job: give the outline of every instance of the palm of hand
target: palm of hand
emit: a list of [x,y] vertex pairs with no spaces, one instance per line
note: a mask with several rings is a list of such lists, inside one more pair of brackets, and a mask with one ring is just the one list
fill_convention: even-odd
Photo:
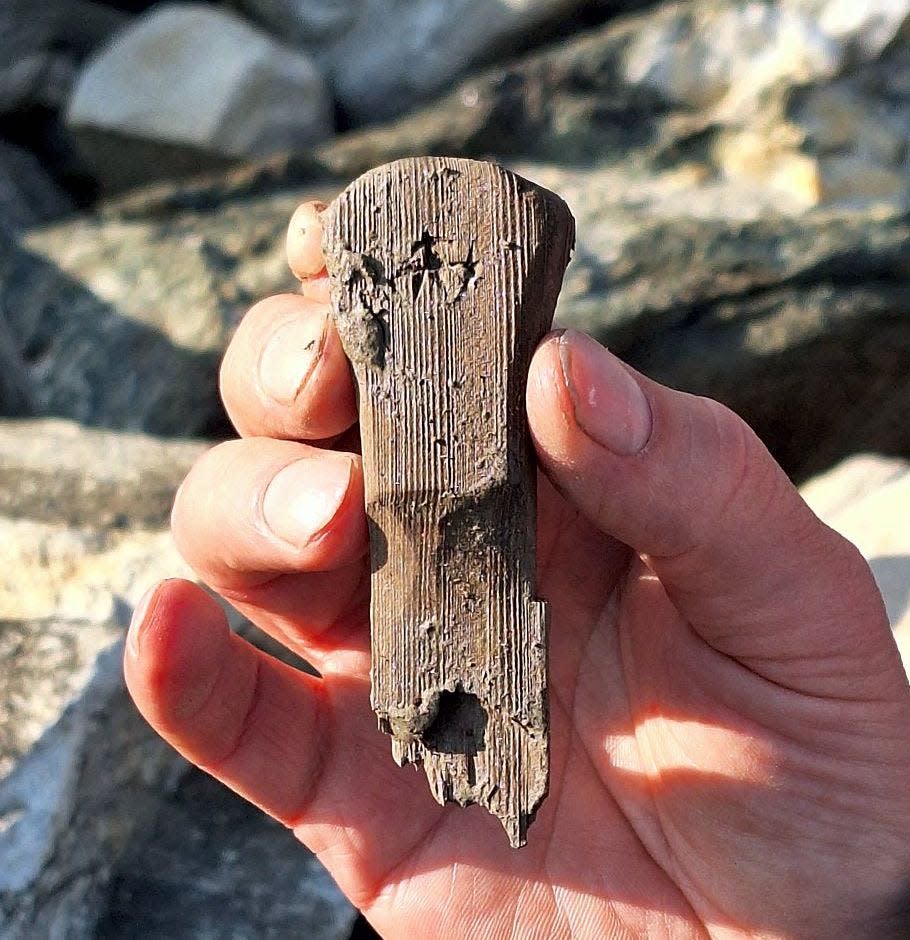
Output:
[[[789,702],[796,694],[758,676],[709,647],[681,617],[651,570],[624,546],[595,529],[541,478],[540,594],[552,600],[551,655],[551,789],[523,850],[510,850],[498,823],[476,807],[464,812],[433,804],[421,773],[392,766],[387,739],[377,733],[366,699],[366,677],[354,671],[355,696],[344,679],[337,746],[342,765],[363,767],[370,781],[354,773],[337,792],[338,816],[326,830],[322,821],[299,828],[304,841],[316,846],[344,889],[378,926],[421,936],[507,937],[752,935],[756,932],[807,936],[819,927],[819,911],[801,904],[814,879],[822,880],[838,861],[848,881],[861,845],[847,832],[840,860],[832,854],[831,831],[816,811],[792,820],[794,806],[812,808],[824,786],[802,780],[800,773],[821,765],[834,777],[849,754],[815,747],[814,735],[827,724],[835,729],[846,715],[841,704],[807,703],[814,719],[805,728],[806,704]],[[847,828],[862,829],[862,818],[851,818]],[[853,795],[862,801],[862,784],[858,781]],[[578,565],[578,558],[596,559],[596,564]],[[790,879],[793,895],[780,890]]]
[[497,821],[481,810],[437,806],[419,770],[397,768],[369,705],[369,650],[362,477],[358,458],[302,442],[340,438],[356,418],[349,368],[329,320],[316,211],[305,205],[291,227],[290,260],[310,299],[286,294],[257,305],[242,322],[222,368],[222,394],[243,439],[216,447],[197,464],[178,496],[173,520],[177,543],[200,577],[274,637],[315,664],[322,677],[312,678],[271,659],[230,633],[221,608],[189,582],[164,582],[136,610],[125,657],[126,680],[141,712],[182,753],[295,830],[381,932],[421,937],[511,938],[715,936],[877,937],[906,935],[910,843],[910,692],[871,574],[855,549],[819,523],[746,425],[715,403],[671,391],[636,375],[582,334],[550,335],[536,351],[528,389],[528,416],[541,462],[537,593],[550,603],[551,784],[524,850],[512,850]]

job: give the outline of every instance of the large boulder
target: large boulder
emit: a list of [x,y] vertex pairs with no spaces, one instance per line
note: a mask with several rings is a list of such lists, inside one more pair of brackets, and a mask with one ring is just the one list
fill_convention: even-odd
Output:
[[[910,399],[910,321],[906,316],[909,283],[905,255],[910,223],[905,213],[837,209],[782,215],[773,192],[680,169],[649,175],[622,166],[569,169],[551,164],[514,163],[515,168],[564,195],[577,217],[578,244],[559,305],[560,322],[589,330],[638,367],[669,384],[721,398],[747,417],[791,473],[803,476],[861,448],[910,453],[910,429],[903,417]],[[217,361],[233,325],[247,306],[266,293],[293,288],[284,260],[283,233],[291,211],[306,189],[254,196],[224,195],[200,208],[147,217],[134,201],[127,217],[72,221],[30,234],[17,274],[4,285],[12,328],[24,350],[40,350],[28,367],[46,410],[96,423],[172,434],[224,432],[225,427],[217,393]]]
[[[743,120],[769,87],[828,79],[846,67],[878,57],[899,34],[910,10],[906,0],[879,0],[861,4],[848,0],[753,0],[749,3],[682,0],[658,5],[597,0],[525,0],[521,3],[485,3],[480,0],[420,0],[403,8],[397,0],[359,0],[339,13],[329,4],[328,28],[310,35],[313,52],[331,73],[335,90],[345,110],[357,123],[372,122],[400,114],[451,87],[452,82],[484,63],[543,40],[569,23],[603,18],[631,7],[648,7],[639,19],[641,27],[629,36],[620,69],[628,83],[649,86],[677,104],[701,109],[718,103]],[[316,24],[307,0],[240,0],[249,7],[263,7],[265,17],[307,44],[307,29]],[[628,16],[616,16],[606,30],[629,21]]]
[[[252,192],[284,180],[285,184],[328,175],[346,179],[394,157],[442,153],[555,162],[565,166],[615,165],[647,179],[681,167],[694,179],[726,181],[747,195],[763,190],[776,211],[795,214],[824,203],[860,208],[909,206],[910,192],[904,161],[910,124],[910,50],[896,32],[878,57],[857,51],[856,32],[831,35],[821,28],[808,0],[776,3],[669,3],[618,16],[603,25],[523,57],[472,75],[445,96],[388,124],[348,133],[330,142],[218,178],[215,189]],[[202,196],[206,186],[196,183],[182,194]]]
[[[316,861],[293,837],[222,787],[205,781],[152,732],[129,701],[121,675],[122,636],[134,605],[151,584],[164,577],[192,575],[174,547],[166,526],[175,489],[205,444],[87,430],[69,422],[0,422],[0,660],[0,935],[9,940],[62,936],[74,940],[137,936],[250,937],[286,935],[291,925],[313,940],[342,940],[355,913]],[[234,615],[237,628],[252,631]]]
[[[134,21],[98,50],[82,69],[69,102],[66,121],[79,134],[101,180],[111,188],[194,169],[208,158],[227,160],[260,156],[284,149],[298,149],[332,135],[333,125],[331,102],[319,68],[304,53],[281,44],[232,13],[199,3],[176,3],[156,7]],[[121,160],[116,160],[117,148],[128,145]]]
[[344,108],[358,123],[375,122],[404,112],[415,104],[434,97],[478,63],[489,60],[493,55],[525,44],[544,27],[595,4],[590,0],[524,0],[520,3],[489,3],[484,0],[418,0],[403,7],[399,0],[361,0],[355,21],[319,56],[330,66],[334,89]]
[[148,431],[168,436],[223,435],[228,431],[217,393],[217,366],[228,337],[245,309],[266,292],[294,287],[283,256],[283,235],[297,195],[223,206],[216,212],[195,214],[184,219],[100,220],[87,216],[31,232],[22,243],[0,237],[0,305],[9,347],[19,352],[26,387],[13,404],[0,400],[4,414],[17,413],[24,394],[33,412],[54,414],[94,425]]
[[126,701],[117,647],[132,606],[153,578],[187,573],[166,532],[168,509],[176,483],[201,450],[197,443],[159,445],[142,437],[120,438],[59,422],[0,423],[0,640],[4,668],[0,689],[0,859],[0,934],[13,940],[42,936],[90,937],[103,904],[114,867],[134,838],[153,823],[162,795],[173,789],[183,771],[183,763],[154,737]]
[[[584,327],[663,381],[724,399],[749,419],[792,473],[805,476],[860,448],[909,452],[910,431],[901,416],[907,397],[906,173],[902,168],[910,117],[902,76],[910,83],[910,64],[896,39],[860,69],[848,40],[823,34],[817,42],[832,44],[834,62],[800,71],[781,54],[771,58],[760,94],[739,115],[729,102],[743,100],[745,77],[722,70],[723,84],[702,107],[669,88],[643,57],[649,36],[674,37],[683,59],[694,43],[708,56],[697,25],[726,22],[727,61],[758,49],[755,23],[764,23],[768,5],[676,3],[624,15],[593,31],[468,80],[448,97],[392,124],[348,135],[318,149],[190,185],[167,185],[110,205],[101,218],[78,219],[29,234],[24,246],[0,254],[0,294],[13,347],[21,352],[35,408],[93,423],[173,434],[219,434],[226,430],[216,391],[217,359],[243,309],[267,293],[294,288],[283,261],[283,228],[297,200],[308,195],[333,196],[349,178],[369,166],[418,151],[497,156],[566,196],[578,219],[578,248],[559,307],[562,322]],[[806,21],[807,11],[794,0],[786,21]],[[313,189],[306,181],[329,173],[337,179]]]
[[740,189],[690,191],[632,208],[617,201],[615,188],[590,180],[549,177],[565,195],[578,218],[578,247],[557,311],[563,323],[587,329],[643,372],[669,385],[722,400],[748,420],[791,474],[801,478],[861,449],[910,455],[910,429],[904,417],[910,404],[910,320],[906,314],[910,285],[905,255],[910,223],[908,214],[817,210],[793,219],[765,212]]

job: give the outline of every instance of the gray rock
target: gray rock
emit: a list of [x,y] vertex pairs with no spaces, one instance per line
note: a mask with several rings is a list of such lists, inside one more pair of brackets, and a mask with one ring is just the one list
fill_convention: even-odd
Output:
[[283,234],[295,198],[287,196],[176,221],[103,222],[85,217],[30,233],[23,243],[0,239],[0,308],[5,312],[10,341],[24,360],[34,411],[72,418],[87,424],[146,431],[172,436],[220,435],[228,430],[217,395],[217,365],[230,332],[249,304],[268,291],[294,286],[283,258]]
[[[578,217],[579,247],[557,312],[564,321],[588,329],[640,370],[664,383],[725,401],[751,423],[786,468],[798,478],[825,468],[849,453],[869,449],[910,455],[910,434],[902,417],[910,401],[910,322],[903,312],[910,299],[910,282],[905,262],[910,220],[904,213],[890,215],[819,211],[795,219],[763,214],[737,219],[734,207],[719,200],[717,218],[678,215],[696,193],[629,213],[592,181],[582,189],[573,184],[561,188]],[[707,209],[711,194],[703,192],[699,212]]]
[[[762,92],[774,85],[804,83],[833,77],[846,65],[875,58],[895,39],[910,13],[907,0],[874,0],[865,4],[846,0],[786,0],[744,3],[704,1],[665,3],[646,13],[640,30],[630,37],[620,68],[627,84],[648,86],[676,104],[699,109],[722,104],[729,115],[745,118],[744,111],[760,105]],[[404,12],[396,0],[361,0],[354,19],[342,37],[313,50],[329,67],[341,104],[360,123],[391,117],[443,91],[466,71],[542,36],[560,20],[606,4],[591,0],[536,0],[532,2],[488,4],[477,0],[421,0]]]
[[[0,935],[11,940],[29,940],[34,937],[90,938],[105,899],[112,868],[131,843],[153,821],[163,792],[173,789],[182,770],[182,761],[151,734],[133,708],[128,707],[120,669],[121,648],[115,647],[99,658],[93,680],[79,685],[78,694],[65,710],[57,700],[56,720],[0,783]],[[2,623],[5,638],[14,629],[20,640],[13,653],[14,682],[29,665],[42,681],[35,683],[33,675],[20,691],[33,696],[62,681],[48,672],[67,668],[73,658],[43,655],[63,637],[79,635],[85,624],[43,621],[29,624]]]
[[[360,132],[299,157],[285,157],[204,183],[160,188],[111,205],[101,220],[79,220],[30,235],[0,290],[40,408],[89,422],[175,434],[217,433],[225,427],[214,391],[216,362],[231,328],[246,307],[264,294],[294,287],[283,263],[283,230],[294,204],[305,195],[331,196],[342,183],[307,190],[302,181],[318,175],[352,176],[369,166],[413,152],[496,154],[566,196],[578,215],[579,248],[560,307],[565,321],[585,326],[662,380],[722,398],[746,415],[793,473],[809,473],[860,447],[907,450],[909,433],[895,408],[881,408],[879,388],[892,388],[899,403],[906,388],[905,265],[901,259],[907,229],[903,193],[887,187],[907,154],[898,111],[875,134],[863,134],[866,157],[851,142],[851,128],[866,128],[861,106],[839,108],[837,98],[899,107],[884,58],[865,69],[799,88],[775,86],[760,123],[751,130],[717,105],[699,111],[674,103],[659,82],[629,74],[629,56],[646,35],[670,33],[688,17],[722,15],[703,6],[671,4],[620,17],[586,35],[467,81],[447,98],[389,126]],[[837,183],[841,190],[831,210],[814,208]],[[749,155],[748,137],[774,144],[767,152]],[[866,361],[880,363],[870,384]]]
[[[645,371],[670,384],[718,397],[744,414],[793,474],[813,472],[858,449],[880,448],[910,454],[910,431],[900,414],[907,401],[910,329],[905,249],[909,223],[903,212],[828,210],[784,216],[772,189],[716,178],[684,163],[659,173],[623,163],[585,169],[517,163],[517,169],[564,195],[578,218],[578,248],[559,307],[562,320],[588,329]],[[160,215],[150,220],[134,202],[130,216],[58,225],[28,237],[30,249],[69,274],[66,292],[32,275],[9,279],[21,298],[5,306],[21,313],[20,342],[45,351],[30,367],[49,410],[97,423],[175,433],[201,433],[219,427],[215,368],[231,326],[249,303],[268,293],[293,287],[282,257],[284,226],[303,189],[268,195],[229,195],[224,189],[195,194],[203,208],[175,212],[155,201],[145,209]],[[29,340],[28,324],[46,340]],[[889,389],[890,407],[882,407],[882,389]]]
[[821,29],[836,40],[851,45],[861,59],[873,58],[882,52],[899,34],[910,18],[910,4],[905,0],[865,0],[861,5],[848,0],[788,0],[804,7],[809,13],[817,16]]
[[[132,168],[134,181],[149,179],[193,167],[193,154],[232,159],[261,156],[283,149],[296,149],[332,135],[331,103],[320,71],[305,54],[284,46],[230,12],[202,4],[176,3],[156,7],[133,22],[93,55],[80,74],[68,106],[67,123],[76,132],[86,131],[89,155],[105,156],[97,150],[105,135],[132,142],[130,157],[119,162],[110,178],[103,158],[96,161],[96,173],[110,186],[122,185]],[[143,159],[141,141],[150,141],[153,145]]]
[[[317,862],[286,832],[218,785],[203,782],[144,722],[129,701],[121,676],[122,634],[134,605],[149,585],[167,576],[192,577],[166,530],[174,489],[206,445],[84,429],[68,422],[0,422],[0,766],[0,936],[7,940],[41,937],[87,940],[99,936],[282,936],[291,923],[302,934],[326,940],[345,937],[354,912]],[[129,929],[116,935],[110,931],[128,915]],[[231,921],[237,924],[237,933],[217,932]],[[124,891],[137,901],[125,912]]]
[[[349,178],[387,160],[421,153],[526,158],[569,166],[618,165],[655,178],[677,168],[710,179],[724,179],[748,195],[764,189],[766,205],[789,215],[826,203],[858,208],[910,206],[906,160],[910,126],[910,57],[899,43],[889,46],[886,55],[853,70],[845,44],[827,35],[800,5],[668,3],[614,18],[604,26],[467,79],[451,93],[391,123],[350,133],[309,150],[223,175],[209,189],[215,201],[232,192],[250,194],[322,176]],[[206,183],[197,182],[183,190],[160,191],[159,198],[186,205],[205,204]],[[143,194],[134,205],[149,208],[151,194]]]
[[74,208],[72,201],[45,171],[34,156],[24,149],[0,141],[0,228],[12,233],[20,233],[36,225],[69,214]]
[[[191,574],[176,552],[167,529],[171,503],[177,487],[205,446],[195,441],[159,442],[144,436],[85,429],[64,420],[0,421],[0,617],[9,622],[60,624],[61,647],[91,641],[67,669],[90,668],[93,658],[117,634],[129,609],[155,579]],[[77,636],[67,624],[94,623]],[[36,693],[36,708],[47,698]]]
[[252,19],[266,26],[278,37],[297,46],[311,47],[326,43],[336,39],[355,22],[365,0],[233,0],[230,4],[240,10]]
[[[4,938],[89,937],[102,908],[113,866],[139,834],[152,825],[162,796],[177,784],[184,763],[155,737],[127,701],[120,668],[121,650],[118,643],[132,607],[152,579],[168,574],[187,574],[166,533],[167,514],[178,481],[201,450],[199,443],[157,445],[149,439],[85,431],[64,422],[0,423],[0,661],[0,882],[0,933]],[[127,518],[133,504],[137,516]]]
[[0,422],[0,517],[27,521],[111,530],[116,538],[125,533],[152,532],[167,529],[173,495],[182,479],[203,448],[197,441],[155,439],[141,434],[113,434],[86,428],[64,420]]
[[136,841],[113,878],[107,912],[95,933],[95,940],[173,940],[176,936],[204,940],[252,940],[304,937],[308,940],[347,940],[356,914],[322,866],[289,831],[199,771],[189,771],[174,794],[162,806],[155,825],[146,839]]
[[806,82],[835,75],[842,63],[841,46],[822,31],[815,19],[794,5],[770,3],[728,3],[703,2],[667,4],[661,15],[652,18],[653,28],[636,34],[627,50],[624,63],[626,82],[650,86],[670,102],[694,108],[705,108],[723,103],[726,97],[740,110],[744,101],[756,100],[763,90],[778,83]]
[[356,18],[336,42],[313,51],[330,70],[335,91],[344,108],[358,123],[373,122],[402,113],[415,104],[436,96],[469,69],[540,36],[543,29],[597,4],[597,0],[524,0],[520,3],[489,3],[484,0],[418,0],[403,6],[399,0],[360,0]]

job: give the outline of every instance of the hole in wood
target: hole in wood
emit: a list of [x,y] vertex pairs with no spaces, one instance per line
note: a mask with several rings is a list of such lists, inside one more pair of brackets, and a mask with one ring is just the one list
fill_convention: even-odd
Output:
[[421,736],[422,743],[429,750],[441,753],[460,754],[472,757],[485,748],[485,735],[488,717],[478,697],[457,687],[455,691],[443,690],[440,694],[435,717]]

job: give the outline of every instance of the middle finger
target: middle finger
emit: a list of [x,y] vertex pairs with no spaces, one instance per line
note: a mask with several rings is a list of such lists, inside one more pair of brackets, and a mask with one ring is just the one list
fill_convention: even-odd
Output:
[[242,437],[260,436],[293,440],[319,441],[334,437],[352,427],[356,420],[356,398],[349,364],[332,320],[330,306],[298,295],[284,294],[268,298],[254,306],[242,320],[226,352],[220,374],[221,392],[228,414]]

